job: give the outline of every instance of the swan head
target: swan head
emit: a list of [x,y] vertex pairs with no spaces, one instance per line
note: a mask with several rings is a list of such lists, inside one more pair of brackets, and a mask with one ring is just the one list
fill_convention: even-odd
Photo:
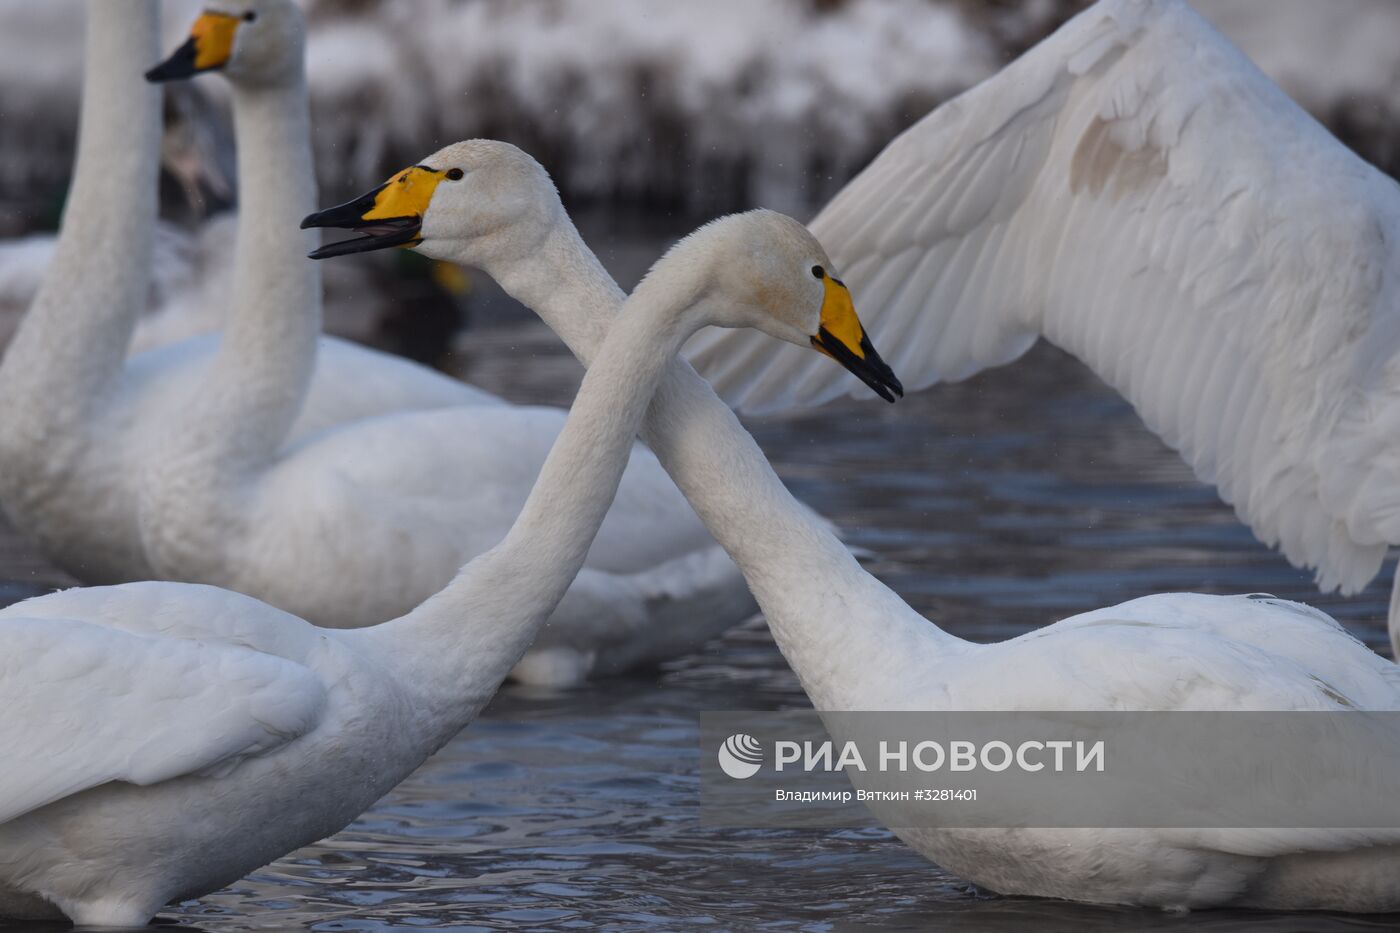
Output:
[[738,328],[752,328],[784,341],[817,350],[849,370],[889,403],[904,395],[901,383],[876,351],[857,316],[849,290],[838,277],[825,250],[805,226],[785,215],[764,209],[723,217],[702,227],[675,245],[653,266],[628,301],[646,301],[650,291],[680,298],[697,317],[693,323]]
[[248,86],[277,86],[300,80],[304,67],[305,23],[300,8],[293,0],[216,0],[215,4],[206,8],[192,26],[189,38],[167,59],[149,70],[145,76],[151,82],[163,82],[186,79],[205,72],[222,71],[231,81]]
[[412,249],[430,257],[491,270],[497,262],[527,260],[563,216],[563,208],[549,175],[531,156],[509,143],[492,140],[471,140],[448,145],[416,165],[405,168],[371,191],[351,201],[308,216],[301,226],[348,229],[363,236],[325,245],[309,255],[320,259],[399,246]]
[[[704,323],[757,329],[779,339],[816,349],[842,364],[889,402],[904,394],[899,382],[874,349],[854,311],[851,297],[816,238],[794,219],[769,211],[755,211],[715,220],[680,242],[657,264],[639,289],[667,286],[673,293],[690,295]],[[546,236],[563,221],[563,206],[548,175],[532,157],[510,144],[485,139],[451,144],[352,201],[307,216],[300,226],[345,229],[361,235],[325,245],[309,254],[315,260],[394,247],[410,248],[436,259],[476,266],[491,272],[499,261],[529,261]]]

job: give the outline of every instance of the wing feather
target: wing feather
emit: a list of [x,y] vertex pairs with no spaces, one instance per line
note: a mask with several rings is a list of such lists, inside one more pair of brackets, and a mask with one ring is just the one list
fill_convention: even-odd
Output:
[[139,588],[92,588],[29,601],[37,611],[26,617],[20,604],[0,616],[0,744],[4,751],[4,767],[0,769],[0,823],[61,799],[116,780],[145,786],[187,775],[223,773],[246,758],[270,752],[315,728],[327,701],[324,686],[314,672],[299,662],[240,644],[167,633],[180,627],[155,615],[149,632],[135,632],[134,617],[117,626],[54,616],[44,610],[98,601],[118,590],[115,604],[140,603],[150,608],[155,588],[186,589],[172,585],[149,584]]
[[[1077,616],[1022,638],[1028,664],[1034,659],[1045,668],[1044,678],[1023,678],[1013,689],[1021,708],[1073,708],[1308,710],[1392,710],[1400,683],[1400,669],[1368,649],[1327,615],[1306,605],[1269,598],[1168,594],[1147,597]],[[1294,852],[1344,850],[1366,845],[1400,845],[1400,829],[1166,829],[1163,836],[1180,844],[1265,857]],[[1385,795],[1389,788],[1357,783],[1350,762],[1333,762],[1338,788],[1353,794]],[[1388,720],[1374,720],[1376,742],[1356,749],[1359,759],[1394,746],[1395,732]],[[964,702],[988,702],[979,697]]]
[[[952,380],[1013,360],[1042,336],[1075,355],[1128,398],[1148,425],[1219,491],[1260,539],[1316,573],[1320,586],[1354,592],[1376,575],[1389,543],[1400,543],[1400,381],[1400,187],[1351,153],[1301,110],[1182,0],[1102,0],[992,79],[934,111],[891,143],[810,225],[849,284],[873,341],[910,389]],[[753,413],[869,392],[835,366],[795,347],[751,357],[749,335],[714,331],[696,337],[686,352],[728,401]]]

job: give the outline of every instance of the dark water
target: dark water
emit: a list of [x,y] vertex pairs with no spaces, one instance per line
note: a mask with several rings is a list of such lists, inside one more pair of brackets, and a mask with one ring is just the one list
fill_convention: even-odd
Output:
[[[1400,919],[1207,912],[1183,916],[991,897],[930,865],[882,831],[736,831],[701,827],[697,813],[697,710],[805,707],[806,701],[759,620],[662,671],[557,694],[508,687],[479,721],[346,831],[256,873],[231,889],[165,910],[160,922],[211,931],[269,929],[378,930],[420,927],[461,930],[1076,930],[1376,930],[1400,927]],[[876,554],[866,564],[921,611],[968,639],[998,640],[1070,614],[1159,591],[1268,592],[1321,605],[1376,648],[1384,644],[1385,584],[1352,599],[1319,596],[1304,575],[1261,546],[1174,457],[1142,429],[1132,411],[1072,360],[1042,348],[1019,365],[911,398],[898,405],[839,403],[807,415],[753,424],[756,435],[793,490],[848,529],[851,544]],[[467,341],[462,359],[479,381],[518,398],[567,401],[575,368],[535,331],[481,334]],[[0,577],[31,587],[54,578],[13,538],[0,543]]]

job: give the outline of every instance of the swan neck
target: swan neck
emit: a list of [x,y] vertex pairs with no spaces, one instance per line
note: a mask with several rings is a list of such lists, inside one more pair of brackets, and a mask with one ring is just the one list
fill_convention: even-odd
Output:
[[[825,708],[875,708],[887,679],[869,676],[868,672],[894,670],[918,650],[953,651],[962,642],[932,625],[859,565],[828,524],[791,496],[750,434],[705,381],[682,359],[670,361],[641,428],[641,434],[710,532],[738,565],[763,611],[778,644],[815,704]],[[622,293],[567,220],[555,227],[533,268],[492,273],[511,294],[537,312],[586,366],[597,352],[622,302]]]
[[205,374],[199,392],[162,440],[162,454],[144,475],[141,514],[144,540],[159,569],[171,575],[190,572],[183,562],[205,549],[188,545],[207,534],[239,527],[246,517],[245,503],[256,479],[277,456],[303,404],[314,368],[321,323],[320,269],[307,255],[314,235],[298,227],[315,202],[315,183],[310,150],[308,95],[303,77],[287,83],[249,88],[235,83],[232,95],[240,186],[233,294],[230,315],[216,355]]
[[321,266],[305,257],[315,244],[314,231],[300,231],[300,220],[315,209],[316,185],[311,153],[308,91],[300,73],[291,83],[268,87],[233,86],[233,102],[239,184],[239,210],[232,309],[205,397],[213,409],[195,418],[214,427],[222,442],[221,461],[253,468],[276,456],[299,412],[313,372],[322,319]]
[[561,338],[575,356],[588,365],[603,344],[614,316],[626,297],[583,240],[567,213],[560,207],[555,221],[538,244],[510,260],[488,264],[485,269],[510,296],[532,310]]
[[142,475],[140,517],[142,540],[154,567],[165,576],[200,579],[206,576],[208,554],[221,553],[245,528],[257,482],[278,455],[304,402],[314,368],[321,323],[320,269],[307,256],[313,236],[298,227],[315,200],[306,84],[300,76],[289,84],[251,88],[234,84],[233,103],[240,191],[232,305],[219,348],[203,376],[198,392],[160,439],[160,456],[153,458]]
[[738,565],[765,616],[777,644],[817,709],[878,709],[884,707],[891,674],[927,652],[941,653],[960,641],[924,619],[878,579],[864,570],[829,525],[791,495],[745,427],[684,359],[669,365],[640,433],[713,536]]
[[428,743],[443,743],[474,717],[524,654],[573,581],[610,506],[630,457],[638,426],[666,364],[697,327],[688,315],[689,303],[672,295],[669,300],[634,302],[602,345],[522,510],[501,544],[465,565],[451,584],[402,619],[360,631],[366,639],[397,655],[414,649],[405,679],[421,688]]
[[135,321],[148,303],[159,167],[160,90],[143,79],[144,70],[158,59],[158,4],[152,0],[112,0],[86,5],[85,61],[76,163],[56,247],[36,295],[0,367],[0,398],[7,407],[0,428],[7,464],[0,473],[15,475],[9,453],[18,448],[55,467],[54,444],[74,439],[120,375]]

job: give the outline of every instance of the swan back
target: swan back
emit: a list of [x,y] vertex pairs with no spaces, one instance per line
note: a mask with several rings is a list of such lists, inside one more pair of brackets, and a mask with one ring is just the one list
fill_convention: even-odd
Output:
[[[321,639],[308,624],[250,598],[209,587],[146,582],[117,587],[75,589],[23,602],[0,612],[0,694],[9,713],[0,722],[0,739],[10,751],[0,781],[0,824],[59,799],[111,781],[150,785],[183,775],[223,772],[248,757],[268,754],[316,727],[327,704],[327,691],[311,660]],[[66,728],[53,730],[55,709],[66,710]]]

